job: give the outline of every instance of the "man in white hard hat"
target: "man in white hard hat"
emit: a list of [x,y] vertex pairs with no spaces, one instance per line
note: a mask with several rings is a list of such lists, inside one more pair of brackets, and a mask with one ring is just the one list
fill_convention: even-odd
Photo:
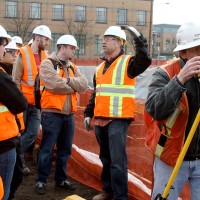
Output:
[[57,41],[57,52],[54,52],[45,60],[41,64],[40,72],[41,84],[44,88],[42,93],[41,102],[41,109],[42,115],[41,120],[43,133],[38,161],[38,176],[35,190],[38,194],[42,194],[46,193],[46,185],[48,176],[49,176],[52,164],[52,154],[55,143],[57,148],[56,155],[55,174],[54,178],[56,186],[67,190],[71,190],[75,189],[75,185],[67,180],[67,173],[66,168],[67,162],[71,154],[74,132],[74,113],[76,110],[76,94],[84,91],[87,87],[87,79],[83,76],[78,68],[70,60],[74,58],[75,52],[78,48],[76,39],[71,35],[62,35]]
[[[93,200],[109,200],[113,199],[128,200],[128,176],[127,167],[126,140],[128,127],[134,118],[135,103],[135,97],[134,93],[136,76],[145,71],[151,63],[151,59],[148,55],[146,40],[143,37],[134,27],[124,26],[121,27],[117,26],[110,26],[105,32],[103,36],[103,49],[105,56],[103,59],[103,63],[99,65],[94,75],[94,91],[84,112],[85,117],[84,122],[85,126],[88,131],[91,129],[91,120],[94,115],[95,130],[95,134],[100,147],[100,156],[103,166],[101,177],[103,187],[103,191],[99,194],[93,197]],[[136,51],[136,55],[125,55],[124,50],[124,46],[126,42],[126,34],[124,30],[129,31],[134,38]]]
[[[17,48],[15,43],[15,47],[13,47],[13,41],[11,41],[11,37],[7,35],[6,31],[0,24],[0,83],[1,87],[0,88],[0,144],[0,176],[3,180],[4,192],[3,200],[7,200],[9,197],[11,181],[12,181],[13,173],[16,161],[16,147],[19,142],[19,132],[18,125],[16,119],[16,115],[24,111],[27,107],[27,103],[26,99],[19,89],[18,89],[16,84],[12,80],[11,74],[12,68],[11,62],[12,63],[16,60],[16,49],[12,49]],[[5,47],[7,48],[7,52],[5,51]]]
[[12,38],[15,42],[18,48],[21,48],[23,46],[23,42],[21,37],[17,36],[13,36]]
[[[19,54],[17,58],[16,64],[14,65],[13,72],[13,79],[26,97],[29,105],[25,113],[24,111],[25,130],[21,137],[22,143],[22,160],[23,158],[23,153],[28,149],[38,136],[40,125],[40,110],[36,108],[35,103],[34,91],[34,87],[35,79],[40,69],[40,65],[43,60],[47,58],[47,53],[45,50],[49,44],[51,39],[51,33],[50,28],[44,25],[40,25],[35,28],[32,33],[32,37],[33,41],[31,45],[27,45],[19,49]],[[29,174],[30,170],[26,167],[24,162],[24,175]]]
[[[182,149],[184,143],[188,135],[198,111],[200,107],[200,85],[198,75],[200,72],[200,23],[188,22],[181,25],[177,32],[177,45],[173,52],[179,52],[179,58],[169,61],[155,71],[153,75],[151,85],[150,83],[148,96],[145,107],[147,112],[156,120],[160,121],[157,126],[157,130],[161,129],[162,126],[164,130],[161,134],[153,134],[157,132],[154,128],[147,136],[149,146],[156,150],[156,155],[154,163],[154,186],[152,194],[152,199],[159,198],[163,192]],[[177,175],[170,190],[167,199],[172,200],[178,199],[179,196],[186,182],[189,181],[191,198],[193,200],[200,200],[200,191],[198,187],[200,184],[200,128],[199,124],[187,151]]]

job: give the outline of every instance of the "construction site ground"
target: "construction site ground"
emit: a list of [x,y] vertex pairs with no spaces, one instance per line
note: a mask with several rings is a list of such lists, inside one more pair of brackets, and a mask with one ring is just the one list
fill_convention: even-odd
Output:
[[[72,191],[67,191],[67,190],[56,187],[55,188],[54,177],[54,166],[52,166],[52,168],[50,176],[48,179],[47,187],[47,191],[46,194],[44,194],[40,195],[35,192],[35,183],[37,176],[37,166],[32,160],[28,160],[27,159],[26,164],[29,168],[31,172],[28,176],[24,176],[23,182],[19,188],[18,189],[15,196],[14,200],[62,200],[69,196],[76,194],[77,195],[85,199],[89,200],[93,199],[91,198],[100,192],[94,189],[89,187],[74,180],[69,178],[70,181],[76,184],[76,189]],[[76,172],[80,174],[82,173],[78,172]]]

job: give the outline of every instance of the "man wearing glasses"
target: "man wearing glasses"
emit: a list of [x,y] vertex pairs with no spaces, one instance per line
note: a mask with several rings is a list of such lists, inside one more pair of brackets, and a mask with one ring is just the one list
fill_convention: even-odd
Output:
[[[93,200],[106,200],[113,199],[128,200],[128,181],[127,166],[126,143],[127,131],[130,124],[134,118],[135,98],[134,93],[136,76],[145,71],[151,63],[151,59],[148,55],[147,45],[145,40],[141,34],[133,27],[125,26],[121,27],[115,26],[110,26],[105,32],[103,36],[103,50],[105,54],[104,60],[97,69],[94,75],[94,91],[86,108],[84,114],[85,118],[84,120],[85,126],[88,131],[92,128],[90,122],[94,115],[95,122],[95,134],[100,147],[100,156],[103,166],[101,178],[103,186],[103,192],[93,198]],[[125,55],[124,48],[126,41],[126,34],[121,28],[129,31],[133,36],[135,43],[136,55]]]

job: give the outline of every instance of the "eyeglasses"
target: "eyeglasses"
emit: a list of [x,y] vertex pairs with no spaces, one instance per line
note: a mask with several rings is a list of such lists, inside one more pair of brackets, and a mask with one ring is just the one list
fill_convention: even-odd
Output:
[[113,40],[116,41],[116,39],[112,37],[105,37],[104,36],[103,41],[108,42]]
[[6,52],[12,54],[10,55],[15,56],[17,52],[17,50],[11,49],[6,49]]

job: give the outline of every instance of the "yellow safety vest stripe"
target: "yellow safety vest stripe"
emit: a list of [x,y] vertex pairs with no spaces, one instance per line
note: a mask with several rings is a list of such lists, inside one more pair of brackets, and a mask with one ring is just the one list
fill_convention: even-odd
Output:
[[9,111],[7,107],[2,105],[1,107],[0,105],[0,113],[6,112]]

